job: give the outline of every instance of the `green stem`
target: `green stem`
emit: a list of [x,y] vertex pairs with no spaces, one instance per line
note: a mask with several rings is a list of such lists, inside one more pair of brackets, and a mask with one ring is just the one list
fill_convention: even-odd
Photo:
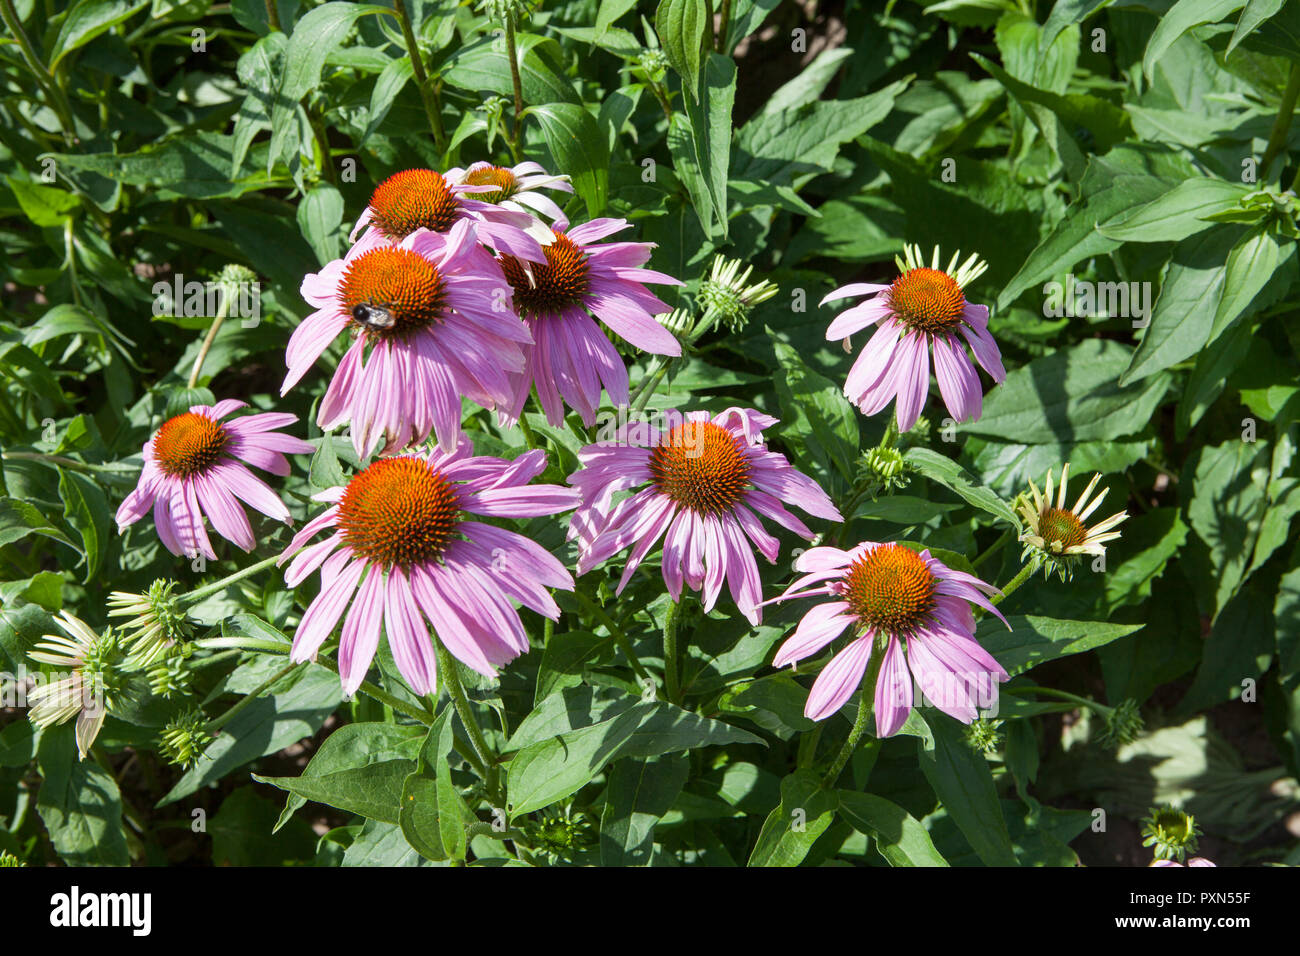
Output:
[[485,771],[484,780],[496,806],[504,807],[504,801],[499,789],[499,777],[496,764],[496,758],[487,744],[473,712],[455,666],[454,660],[441,641],[435,638],[434,642],[439,675],[450,696],[480,763]]
[[527,410],[521,410],[519,421],[524,438],[527,445],[530,450],[541,449],[545,447],[539,440],[532,428],[527,421]]
[[400,22],[408,54],[411,60],[413,74],[417,85],[436,146],[440,154],[446,154],[446,136],[440,112],[429,88],[429,79],[423,59],[404,0],[394,0],[394,10]]
[[513,15],[508,14],[505,19],[505,34],[508,58],[510,66],[514,100],[514,120],[512,126],[512,146],[516,161],[519,159],[522,139],[522,126],[524,110],[521,79],[518,62],[515,28]]
[[667,615],[663,635],[664,672],[666,694],[669,701],[676,704],[681,703],[681,689],[679,685],[678,666],[678,633],[682,611],[687,595],[683,594],[681,602],[675,601],[671,603]]
[[267,690],[282,678],[301,665],[294,662],[290,662],[216,718],[212,719],[205,725],[204,730],[209,734],[215,736],[223,726],[249,706]]
[[1109,707],[1096,701],[1053,688],[1037,685],[1019,685],[1014,688],[1007,688],[1017,694],[1032,693],[1043,696],[1054,697],[1093,710],[1103,717],[1107,717],[1114,712],[1115,708]]
[[636,654],[624,629],[593,601],[580,590],[575,590],[574,594],[582,606],[584,611],[606,627],[612,636],[616,644],[628,659],[631,667],[638,680],[643,683],[648,680],[653,683],[653,679]]
[[1014,534],[1014,529],[1008,529],[987,549],[976,557],[972,562],[972,567],[977,568],[994,555],[1011,539]]
[[187,383],[187,389],[194,389],[200,375],[204,361],[211,348],[228,312],[230,289],[223,288],[216,315],[202,343]]
[[50,106],[59,119],[65,141],[70,144],[75,141],[75,127],[69,104],[57,87],[52,74],[38,56],[18,17],[12,0],[0,0],[0,17],[16,40],[23,57],[37,82],[42,88],[50,102]]
[[[432,713],[403,701],[367,681],[363,681],[358,687],[358,691],[387,706],[396,712],[415,720],[427,726],[432,724],[434,717]],[[327,657],[322,656],[317,658],[318,663],[335,673],[339,673],[337,662]]]
[[215,582],[178,596],[180,605],[193,604],[214,593],[218,592],[235,583],[274,565],[280,559],[279,555],[266,558]]
[[1288,80],[1270,136],[1263,159],[1260,164],[1259,176],[1260,180],[1266,182],[1269,169],[1274,158],[1278,156],[1285,147],[1297,100],[1300,96],[1300,64],[1291,64]]
[[277,0],[265,0],[265,4],[268,20],[268,24],[271,30],[277,32],[283,32],[279,16]]
[[726,41],[731,11],[731,0],[722,0],[721,6],[719,27],[715,39],[715,49],[720,53],[726,53]]
[[868,719],[872,713],[875,689],[884,656],[884,644],[889,638],[878,638],[860,689],[858,711],[851,732],[822,781],[822,787],[827,788],[833,786],[856,749],[867,725]]
[[996,606],[1018,589],[1036,570],[1035,565],[1032,561],[1025,564],[1019,572],[1006,585],[1002,587],[1000,593],[990,597],[990,603]]

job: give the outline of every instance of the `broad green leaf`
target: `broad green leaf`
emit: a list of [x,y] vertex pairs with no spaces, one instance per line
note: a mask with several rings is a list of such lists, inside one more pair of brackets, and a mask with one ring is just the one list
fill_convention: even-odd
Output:
[[904,460],[913,469],[948,488],[972,505],[1006,522],[1014,529],[1020,529],[1020,521],[1011,505],[985,486],[981,485],[973,476],[954,461],[929,449],[914,446],[905,453]]
[[62,23],[49,55],[49,69],[55,69],[64,57],[87,44],[108,30],[129,18],[149,5],[149,0],[79,0],[69,11]]
[[655,758],[638,758],[618,761],[611,770],[600,825],[600,859],[603,866],[645,866],[651,861],[655,825],[673,805],[687,779],[690,765],[688,755],[673,754]]
[[571,631],[553,634],[547,643],[538,672],[534,702],[540,705],[544,699],[567,687],[572,687],[581,683],[584,670],[613,639],[608,636],[602,637],[587,631]]
[[[504,96],[514,96],[508,57],[503,39],[490,37],[462,47],[450,56],[442,71],[442,79],[450,85],[471,92],[487,91]],[[523,99],[526,105],[569,103],[580,105],[580,98],[569,81],[551,63],[559,46],[552,40],[532,34],[519,33],[516,37],[518,62]]]
[[107,497],[102,488],[85,476],[68,469],[60,469],[59,488],[60,496],[64,503],[64,518],[80,535],[86,562],[85,582],[91,581],[99,571],[102,564],[112,524],[112,518]]
[[1231,55],[1238,45],[1248,37],[1264,22],[1270,18],[1282,8],[1285,0],[1246,0],[1245,4],[1227,48],[1226,55]]
[[800,864],[818,838],[830,825],[838,805],[837,792],[822,787],[820,776],[811,769],[795,770],[781,781],[781,801],[766,818],[748,863],[752,867],[792,867]]
[[1169,385],[1169,376],[1162,373],[1121,389],[1116,376],[1131,362],[1131,349],[1113,340],[1087,339],[1076,345],[1050,353],[1010,372],[1004,383],[987,397],[981,419],[961,426],[962,431],[1025,443],[1072,442],[1123,438],[1146,427]]
[[681,78],[683,90],[688,98],[697,99],[704,53],[704,40],[709,28],[710,11],[706,0],[660,0],[655,17],[655,29],[668,61]]
[[1246,0],[1179,0],[1159,18],[1144,53],[1142,67],[1148,81],[1152,78],[1155,65],[1182,35],[1201,24],[1216,23],[1242,7]]
[[5,179],[17,200],[22,211],[32,223],[40,227],[58,227],[81,205],[77,196],[59,187],[34,183],[22,178],[6,176]]
[[650,757],[681,750],[726,743],[760,743],[760,738],[716,720],[712,720],[663,702],[641,702],[613,717],[530,745],[516,753],[510,763],[508,780],[509,808],[512,817],[545,807],[575,792],[587,783],[611,761],[623,757]]
[[1150,242],[1179,241],[1213,226],[1205,217],[1222,212],[1234,206],[1248,190],[1249,186],[1205,178],[1186,180],[1166,193],[1125,213],[1121,213],[1098,225],[1098,229],[1109,238],[1131,242]]
[[966,741],[958,722],[946,716],[935,715],[929,722],[933,735],[933,745],[929,748],[924,740],[918,738],[918,755],[922,771],[944,807],[982,861],[989,866],[1018,866],[989,765],[983,755],[973,750]]
[[879,852],[893,866],[922,866],[945,867],[949,864],[934,846],[929,834],[923,825],[897,804],[873,794],[839,790],[838,794],[839,812],[847,822],[860,832],[874,838]]
[[791,445],[794,455],[828,478],[832,467],[850,486],[854,481],[860,438],[857,412],[844,396],[839,385],[809,368],[797,351],[786,343],[774,340],[773,346],[782,370],[776,379],[776,388],[782,411],[781,434],[783,440]]
[[[731,157],[732,115],[736,86],[736,67],[732,58],[709,52],[701,77],[701,96],[695,99],[687,98],[684,104],[691,131],[691,141],[695,160],[694,167],[703,181],[704,191],[709,197],[713,216],[723,237],[728,236],[729,224],[727,210],[728,171]],[[707,214],[700,217],[708,232],[712,230]]]
[[335,186],[322,182],[316,184],[299,202],[297,210],[297,222],[303,236],[311,246],[322,266],[339,256],[341,240],[340,229],[344,212],[343,198]]
[[1002,666],[1013,677],[1040,664],[1100,647],[1141,629],[1143,624],[1124,624],[1101,621],[1062,620],[1034,615],[1007,615],[1010,629],[994,616],[988,615],[977,624],[976,639]]
[[378,129],[388,114],[397,96],[413,77],[414,73],[412,62],[408,55],[391,60],[377,79],[371,95],[370,114],[367,127],[360,139],[368,140]]
[[582,106],[565,103],[554,103],[531,108],[529,112],[539,123],[557,168],[565,170],[570,176],[576,192],[586,203],[588,214],[592,219],[603,214],[608,199],[609,167],[610,160],[607,139],[594,117]]
[[1265,487],[1268,480],[1267,449],[1263,446],[1234,438],[1215,446],[1206,446],[1199,450],[1187,513],[1189,524],[1209,548],[1218,583],[1215,599],[1215,609],[1222,609],[1240,585],[1250,561],[1267,502]]
[[38,761],[42,776],[36,807],[59,857],[69,866],[126,866],[129,862],[122,817],[123,808],[120,791],[113,776],[92,759],[79,760],[72,725],[63,725],[43,732],[38,751]]
[[12,543],[32,534],[44,535],[75,548],[75,545],[65,532],[48,521],[39,509],[27,502],[0,496],[0,546]]
[[1210,335],[1211,344],[1218,339],[1226,328],[1243,313],[1271,280],[1282,258],[1282,252],[1275,235],[1261,228],[1244,237],[1229,253],[1226,262],[1222,296],[1217,305]]
[[1182,241],[1175,248],[1142,338],[1119,382],[1125,385],[1161,371],[1197,353],[1209,339],[1215,315],[1223,295],[1226,270],[1225,261],[1235,237],[1232,230],[1216,229]]

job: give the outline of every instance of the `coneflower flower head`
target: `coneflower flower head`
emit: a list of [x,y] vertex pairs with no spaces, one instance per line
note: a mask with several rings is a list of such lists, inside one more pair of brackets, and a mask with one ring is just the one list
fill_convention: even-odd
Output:
[[1175,860],[1181,863],[1188,853],[1196,853],[1200,832],[1192,815],[1171,806],[1152,808],[1142,822],[1143,846],[1152,847],[1156,862]]
[[997,383],[1007,377],[997,346],[988,331],[988,307],[967,302],[964,287],[984,273],[988,265],[974,255],[959,263],[960,253],[954,255],[946,269],[940,267],[939,250],[935,248],[930,264],[926,266],[918,246],[908,245],[896,262],[901,274],[889,285],[862,283],[847,285],[824,297],[822,304],[849,297],[866,295],[872,297],[840,314],[827,328],[827,340],[845,339],[872,324],[878,327],[847,376],[843,393],[867,415],[875,415],[896,399],[896,416],[899,432],[907,432],[917,420],[928,396],[931,352],[941,395],[950,413],[959,421],[978,419],[982,410],[982,391],[975,365],[966,348]]
[[40,663],[51,665],[66,675],[33,688],[27,696],[31,706],[28,717],[36,727],[41,729],[76,719],[75,736],[80,757],[84,758],[99,733],[107,713],[124,701],[127,691],[127,674],[124,666],[124,654],[117,637],[110,629],[98,634],[82,621],[65,610],[54,619],[64,635],[48,635],[29,652],[29,657]]
[[971,575],[949,567],[926,551],[918,552],[902,544],[865,542],[849,551],[823,545],[802,553],[794,566],[802,574],[773,602],[818,595],[827,599],[809,610],[773,658],[775,668],[793,664],[817,653],[850,628],[854,636],[821,671],[811,689],[804,711],[807,718],[820,721],[839,711],[862,682],[873,655],[877,655],[878,676],[873,694],[877,737],[889,737],[901,728],[914,704],[913,677],[930,703],[967,725],[976,719],[979,708],[993,706],[997,683],[1010,679],[1006,671],[975,639],[974,604],[1005,620],[987,598],[998,589]]
[[1083,555],[1105,555],[1106,543],[1119,538],[1122,534],[1114,529],[1129,517],[1126,511],[1119,512],[1090,527],[1085,522],[1101,504],[1110,489],[1104,489],[1095,497],[1091,497],[1101,475],[1096,474],[1072,507],[1066,507],[1069,462],[1062,467],[1059,486],[1054,486],[1052,471],[1048,471],[1044,493],[1030,479],[1030,497],[1022,494],[1017,498],[1017,505],[1027,528],[1018,538],[1025,546],[1022,557],[1041,563],[1047,575],[1055,571],[1063,580],[1073,575],[1074,567]]

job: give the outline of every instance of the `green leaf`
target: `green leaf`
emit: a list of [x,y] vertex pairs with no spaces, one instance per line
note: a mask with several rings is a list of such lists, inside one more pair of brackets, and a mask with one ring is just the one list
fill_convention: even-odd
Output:
[[71,547],[77,547],[64,531],[49,522],[39,510],[28,502],[6,497],[0,497],[0,547],[22,539],[31,534],[40,534],[54,539]]
[[1231,323],[1246,311],[1255,298],[1271,280],[1282,259],[1282,250],[1275,235],[1261,227],[1249,234],[1233,247],[1227,258],[1222,296],[1218,303],[1209,340],[1213,344]]
[[370,115],[366,129],[360,138],[367,141],[378,129],[387,115],[399,93],[413,77],[414,73],[412,62],[409,56],[403,56],[390,61],[377,79],[371,94]]
[[977,624],[976,639],[1004,668],[1013,677],[1043,663],[1103,646],[1141,629],[1143,624],[1124,624],[1101,621],[1062,620],[1034,615],[1007,615],[1010,630],[991,614]]
[[1224,260],[1232,246],[1234,232],[1217,229],[1182,241],[1175,248],[1143,336],[1119,382],[1125,385],[1161,371],[1197,353],[1208,341],[1216,312],[1223,294],[1226,269]]
[[1125,213],[1120,213],[1096,227],[1109,238],[1131,242],[1150,242],[1179,241],[1215,225],[1204,217],[1222,212],[1236,205],[1250,187],[1204,177],[1185,181],[1166,193]]
[[[517,33],[516,40],[522,95],[526,105],[566,103],[581,105],[581,100],[571,83],[551,63],[552,59],[559,59],[559,46],[555,41],[532,34]],[[460,48],[449,58],[442,71],[442,79],[450,85],[475,93],[485,91],[504,96],[514,96],[509,61],[503,40],[489,37]]]
[[23,212],[32,223],[41,227],[56,227],[62,224],[80,204],[78,197],[56,186],[44,185],[7,175],[5,179]]
[[839,810],[845,820],[858,831],[875,839],[878,851],[893,866],[922,866],[945,867],[949,864],[935,847],[926,828],[900,806],[884,798],[871,794],[840,790],[838,794]]
[[576,686],[582,682],[582,675],[586,667],[612,639],[608,636],[602,637],[586,631],[571,631],[553,634],[546,645],[538,672],[534,701],[538,706],[546,698],[568,687]]
[[529,114],[537,119],[557,167],[564,170],[570,175],[576,193],[585,201],[589,217],[596,218],[604,212],[608,196],[609,170],[610,159],[607,139],[594,117],[582,106],[568,103],[554,103],[531,108]]
[[149,5],[149,0],[138,0],[134,3],[127,0],[81,0],[71,8],[62,23],[57,37],[50,52],[49,67],[52,72],[63,58]]
[[1149,81],[1152,77],[1155,65],[1181,36],[1195,27],[1209,23],[1216,23],[1244,5],[1245,0],[1179,0],[1173,6],[1159,17],[1156,28],[1148,42],[1143,58],[1142,69]]
[[691,99],[698,99],[701,69],[704,58],[704,42],[710,14],[706,0],[660,0],[655,17],[655,29],[668,61],[681,78],[683,89]]
[[649,757],[680,750],[727,743],[762,743],[761,738],[718,721],[709,719],[663,702],[640,702],[611,718],[524,747],[511,760],[508,780],[509,808],[512,817],[543,808],[574,793],[587,783],[610,762],[621,757]]
[[839,385],[809,368],[797,351],[790,345],[774,339],[773,346],[782,370],[776,381],[776,388],[782,411],[781,433],[783,440],[790,444],[795,458],[812,466],[824,476],[834,468],[850,486],[855,479],[860,436],[857,412],[844,396]]
[[447,755],[453,747],[452,715],[455,709],[448,705],[429,728],[416,767],[405,779],[402,785],[398,821],[405,838],[421,855],[431,860],[464,859],[467,843],[465,828],[466,811],[450,777]]
[[59,492],[64,505],[64,518],[81,536],[86,565],[85,583],[91,581],[98,572],[102,564],[112,522],[107,496],[99,486],[84,476],[68,469],[59,469]]
[[942,804],[981,860],[988,866],[1018,866],[989,765],[985,758],[966,743],[960,724],[947,716],[936,715],[929,723],[934,736],[931,748],[923,738],[918,738],[918,755],[923,772]]
[[1215,608],[1222,608],[1236,591],[1243,579],[1252,554],[1267,502],[1265,487],[1268,480],[1267,452],[1265,447],[1238,439],[1231,439],[1217,446],[1206,446],[1200,449],[1196,460],[1191,497],[1187,505],[1188,522],[1208,547],[1218,583],[1215,598]]
[[[408,774],[415,769],[417,758],[427,736],[425,727],[413,725],[396,725],[379,722],[364,721],[343,725],[328,736],[304,769],[300,778],[328,779],[339,790],[344,789],[347,783],[366,777],[370,767],[383,765],[387,770],[396,769],[389,764],[399,764]],[[275,829],[280,829],[307,800],[291,792]],[[397,807],[399,800],[395,792],[393,806]]]
[[66,725],[48,729],[43,733],[38,750],[38,762],[42,777],[36,807],[57,853],[66,865],[73,866],[126,866],[129,861],[122,819],[123,806],[119,789],[114,777],[92,760],[78,759],[72,726]]
[[[735,63],[729,57],[709,53],[701,77],[701,93],[699,97],[685,99],[685,112],[690,124],[691,145],[694,152],[694,164],[709,199],[713,217],[724,239],[728,234],[727,198],[728,172],[731,155],[732,119],[737,73]],[[712,232],[709,213],[697,209],[706,232]]]
[[1273,16],[1282,8],[1284,0],[1247,0],[1226,50],[1225,56],[1230,56],[1237,46],[1254,32],[1260,25]]
[[1118,386],[1116,379],[1118,371],[1130,365],[1132,350],[1113,340],[1089,339],[1069,348],[1057,350],[1009,373],[1004,383],[987,397],[981,419],[961,426],[963,431],[1025,443],[1068,442],[1117,439],[1146,428],[1170,381],[1167,374],[1155,375],[1127,387]]
[[311,246],[321,264],[325,264],[339,257],[341,239],[340,230],[344,212],[343,198],[335,186],[322,182],[312,187],[299,203],[296,216],[300,231]]
[[1006,522],[1015,530],[1019,530],[1020,522],[1011,505],[985,486],[979,484],[973,476],[954,461],[929,449],[914,446],[905,453],[904,460],[910,467],[953,491],[968,503]]
[[687,779],[690,765],[688,756],[683,753],[654,758],[627,759],[616,763],[610,773],[600,825],[600,857],[602,866],[643,866],[650,863],[653,848],[655,824],[672,808]]
[[781,781],[781,801],[766,818],[748,863],[752,867],[793,867],[801,863],[816,841],[831,823],[838,804],[837,792],[822,788],[820,776],[810,769],[795,770]]

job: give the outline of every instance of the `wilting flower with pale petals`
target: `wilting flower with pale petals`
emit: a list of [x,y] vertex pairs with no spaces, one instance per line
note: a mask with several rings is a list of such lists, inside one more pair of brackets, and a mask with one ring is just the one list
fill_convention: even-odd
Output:
[[434,249],[447,237],[458,222],[472,222],[476,227],[475,238],[498,251],[533,262],[544,262],[541,245],[530,232],[539,223],[531,213],[484,201],[475,196],[475,187],[465,183],[455,183],[432,169],[412,169],[396,173],[379,184],[349,237],[358,246],[353,252],[364,252],[377,246],[395,244],[424,229],[432,234],[428,242]]
[[31,705],[29,719],[39,730],[76,718],[75,737],[80,757],[84,758],[101,730],[107,711],[114,706],[125,685],[124,675],[120,668],[122,655],[117,639],[110,629],[100,636],[78,618],[62,610],[54,621],[67,636],[48,635],[28,654],[34,660],[67,671],[67,675],[35,687],[26,694]]
[[1017,505],[1028,529],[1018,537],[1025,546],[1024,555],[1045,563],[1047,572],[1056,569],[1063,579],[1071,573],[1073,563],[1082,555],[1105,555],[1105,542],[1120,538],[1121,532],[1112,530],[1128,518],[1126,510],[1115,514],[1089,528],[1084,523],[1101,504],[1109,490],[1105,489],[1089,503],[1089,498],[1102,475],[1097,473],[1072,508],[1066,509],[1066,490],[1069,474],[1069,463],[1062,467],[1059,488],[1054,496],[1053,476],[1050,469],[1046,477],[1045,492],[1041,494],[1031,478],[1032,506],[1024,494],[1019,497]]
[[[581,575],[626,548],[632,548],[617,589],[621,592],[651,548],[663,537],[662,575],[674,602],[680,600],[683,585],[701,592],[704,609],[713,608],[725,579],[740,611],[755,625],[761,620],[761,585],[754,547],[773,563],[779,552],[779,541],[764,528],[760,515],[810,540],[814,534],[784,506],[791,503],[812,515],[835,522],[843,520],[828,496],[812,479],[793,468],[784,456],[765,448],[760,434],[778,420],[750,409],[731,408],[711,419],[704,411],[676,417],[680,423],[664,432],[643,423],[623,427],[616,443],[587,445],[578,455],[584,468],[569,477],[569,482],[581,490],[583,503],[571,519],[569,536],[582,546],[577,568]],[[643,485],[647,486],[613,506],[613,494]]]
[[247,552],[255,546],[253,531],[240,501],[273,519],[291,524],[290,512],[273,490],[244,466],[250,465],[281,477],[291,471],[286,454],[309,454],[315,450],[308,442],[276,431],[298,420],[294,414],[274,412],[252,414],[224,421],[231,413],[248,405],[238,400],[222,400],[214,406],[194,405],[187,412],[169,419],[143,448],[144,465],[137,487],[124,499],[115,516],[120,532],[152,510],[160,541],[173,554],[216,559],[204,523],[205,514],[218,533]]
[[776,601],[813,596],[829,598],[806,613],[797,628],[778,651],[772,665],[781,667],[813,656],[851,627],[853,636],[815,679],[804,711],[808,718],[819,721],[837,712],[860,686],[872,653],[882,653],[873,703],[878,738],[897,733],[913,707],[913,675],[930,703],[967,725],[977,717],[977,705],[987,707],[996,683],[1010,679],[1006,671],[974,638],[975,623],[970,604],[979,605],[1007,622],[985,596],[998,593],[996,588],[969,574],[948,567],[925,550],[918,552],[901,544],[864,542],[848,552],[834,547],[814,547],[798,557],[794,568],[803,573]]
[[[296,553],[285,574],[286,585],[295,587],[319,568],[323,585],[297,627],[291,652],[292,661],[312,660],[345,612],[337,660],[345,694],[358,689],[375,654],[382,625],[400,673],[417,694],[429,694],[436,686],[435,650],[429,639],[429,624],[450,653],[484,676],[528,650],[528,639],[512,600],[554,620],[561,612],[546,588],[573,590],[573,579],[561,562],[529,538],[471,517],[516,518],[558,514],[575,506],[579,499],[572,489],[550,484],[527,484],[546,467],[546,453],[535,449],[511,461],[474,455],[467,439],[452,451],[378,459],[343,485],[314,496],[331,507],[304,526],[280,559],[282,564]],[[303,548],[310,538],[328,528],[330,537]]]
[[654,243],[622,242],[597,245],[599,240],[630,227],[623,219],[596,219],[565,231],[553,230],[554,241],[545,247],[546,265],[532,266],[530,278],[521,262],[504,255],[500,263],[514,291],[514,306],[533,334],[534,345],[526,350],[528,363],[522,373],[513,375],[514,392],[509,418],[518,420],[533,384],[549,423],[556,425],[563,423],[565,403],[577,410],[588,427],[595,421],[602,385],[616,407],[629,404],[628,371],[613,344],[592,318],[593,314],[621,338],[649,353],[680,356],[680,342],[653,317],[668,310],[668,306],[646,289],[645,283],[682,285],[681,281],[644,267]]
[[462,394],[487,409],[510,402],[513,386],[509,376],[524,369],[523,346],[532,341],[528,329],[510,309],[510,289],[495,260],[476,242],[474,223],[458,221],[444,239],[426,231],[416,232],[394,245],[352,248],[346,256],[305,277],[300,294],[318,310],[304,319],[291,335],[286,354],[287,372],[281,395],[295,385],[335,338],[346,331],[354,342],[341,360],[317,413],[319,425],[326,430],[350,420],[354,448],[363,458],[381,444],[385,454],[425,440],[433,432],[443,448],[454,448],[460,436]]
[[476,162],[464,170],[457,168],[448,170],[445,178],[455,185],[466,187],[460,194],[481,203],[490,203],[505,209],[530,215],[540,213],[555,221],[565,221],[564,213],[556,203],[539,190],[550,189],[573,193],[573,188],[568,175],[549,175],[539,163],[529,161],[510,167],[497,166],[486,162]]
[[925,266],[918,246],[906,246],[904,259],[895,258],[901,274],[889,285],[861,283],[847,285],[826,296],[820,304],[864,294],[873,297],[841,313],[827,328],[827,340],[843,339],[873,324],[877,329],[849,371],[843,393],[867,415],[875,415],[896,399],[896,418],[900,432],[909,430],[919,417],[928,395],[931,351],[941,395],[950,413],[959,421],[978,419],[982,411],[982,387],[966,346],[994,381],[1000,383],[1007,378],[998,348],[988,330],[988,307],[967,302],[963,288],[985,271],[987,265],[973,255],[958,267],[956,254],[945,271],[939,268],[939,250],[935,248],[931,266]]

